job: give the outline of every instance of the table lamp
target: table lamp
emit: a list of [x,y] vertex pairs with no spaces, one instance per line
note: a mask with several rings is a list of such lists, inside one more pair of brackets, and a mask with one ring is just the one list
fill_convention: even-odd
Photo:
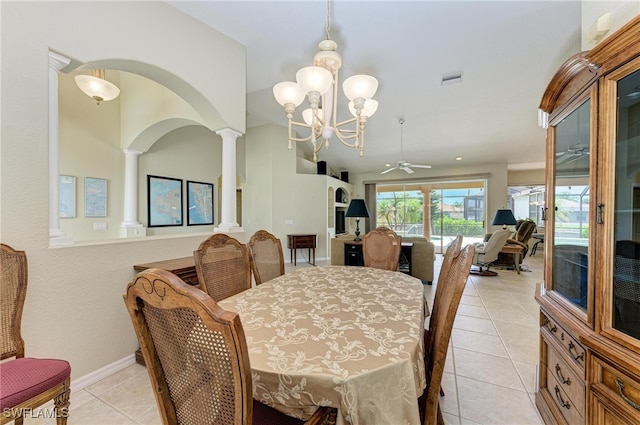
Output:
[[506,230],[508,225],[516,225],[517,221],[514,216],[512,211],[509,209],[497,209],[496,213],[492,222],[492,225],[502,225],[504,231]]
[[362,217],[367,218],[370,216],[369,211],[365,202],[364,199],[352,199],[346,212],[345,217],[352,217],[356,218],[356,228],[355,237],[354,241],[361,241],[359,227],[359,219]]

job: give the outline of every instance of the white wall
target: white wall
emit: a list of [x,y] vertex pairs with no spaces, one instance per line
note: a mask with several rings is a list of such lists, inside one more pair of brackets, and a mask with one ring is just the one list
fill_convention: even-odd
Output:
[[[185,237],[160,237],[49,249],[48,174],[48,62],[50,49],[83,62],[107,58],[119,61],[137,61],[176,78],[167,84],[199,95],[200,107],[219,111],[219,127],[230,127],[244,132],[245,108],[245,52],[242,46],[162,2],[1,2],[1,95],[2,107],[0,166],[0,239],[16,249],[26,250],[29,263],[29,285],[22,323],[27,355],[65,358],[71,362],[73,380],[132,354],[138,345],[122,299],[127,284],[134,275],[133,264],[191,255],[193,250],[205,237],[201,234]],[[116,22],[116,25],[96,25],[96,16],[102,22]],[[105,148],[111,158],[112,146]]]

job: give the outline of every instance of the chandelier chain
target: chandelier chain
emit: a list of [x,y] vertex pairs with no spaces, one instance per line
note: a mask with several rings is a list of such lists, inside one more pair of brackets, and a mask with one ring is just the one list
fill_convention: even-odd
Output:
[[327,0],[327,4],[326,21],[326,28],[325,26],[327,40],[329,40],[331,39],[330,34],[330,0]]

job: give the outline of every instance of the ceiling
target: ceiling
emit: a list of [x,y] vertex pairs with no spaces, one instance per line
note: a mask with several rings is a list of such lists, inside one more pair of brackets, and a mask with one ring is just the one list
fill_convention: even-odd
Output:
[[[357,173],[375,173],[386,169],[385,164],[404,159],[416,164],[431,164],[434,170],[461,164],[508,163],[510,169],[542,168],[544,161],[545,131],[537,126],[537,108],[547,84],[561,63],[580,49],[581,5],[579,1],[331,1],[330,34],[344,60],[340,75],[342,81],[349,76],[363,73],[375,76],[380,81],[376,98],[380,106],[366,127],[364,157],[333,139],[330,148],[319,153],[319,160],[325,160],[333,170]],[[247,128],[270,123],[286,126],[286,115],[272,95],[272,86],[281,81],[295,81],[296,70],[311,64],[319,42],[325,38],[327,4],[324,0],[306,1],[264,1],[175,1],[170,4],[245,45],[247,53]],[[442,85],[442,76],[462,72],[462,82]],[[400,118],[404,118],[403,157],[400,152]],[[347,100],[341,92],[338,109],[345,113]],[[405,175],[403,171],[394,171],[386,175],[392,177]],[[300,122],[301,105],[294,117]],[[461,163],[455,162],[458,155],[463,157]]]

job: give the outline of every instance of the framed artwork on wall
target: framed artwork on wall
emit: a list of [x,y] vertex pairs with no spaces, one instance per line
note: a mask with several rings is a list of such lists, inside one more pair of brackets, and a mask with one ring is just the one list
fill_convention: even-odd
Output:
[[173,178],[147,175],[147,189],[148,201],[147,205],[148,227],[183,226],[182,201],[182,180]]
[[213,218],[213,184],[193,181],[187,181],[187,226],[198,225],[212,225],[214,221]]
[[85,217],[107,217],[107,179],[85,177]]
[[76,176],[59,175],[59,218],[76,218]]

